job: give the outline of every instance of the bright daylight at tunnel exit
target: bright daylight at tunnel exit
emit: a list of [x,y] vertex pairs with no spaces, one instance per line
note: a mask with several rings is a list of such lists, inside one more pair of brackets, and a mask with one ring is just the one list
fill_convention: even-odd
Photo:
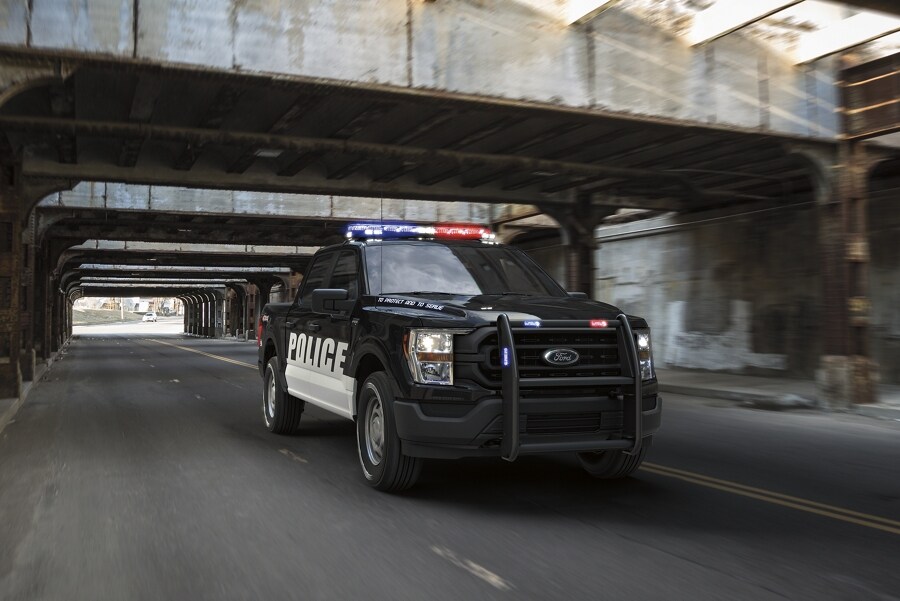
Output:
[[14,0],[0,0],[0,600],[489,599],[783,600],[900,599],[900,178],[900,4],[889,0]]

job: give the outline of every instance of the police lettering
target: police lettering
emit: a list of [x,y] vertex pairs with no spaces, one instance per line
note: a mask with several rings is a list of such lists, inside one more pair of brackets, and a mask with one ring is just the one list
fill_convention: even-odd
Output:
[[287,359],[289,363],[300,365],[322,373],[337,374],[342,374],[344,367],[348,345],[346,342],[338,342],[331,338],[323,338],[301,334],[291,333],[288,343]]

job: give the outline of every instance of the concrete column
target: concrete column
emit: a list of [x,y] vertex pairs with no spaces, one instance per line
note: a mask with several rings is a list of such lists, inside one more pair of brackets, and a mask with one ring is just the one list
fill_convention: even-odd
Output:
[[21,344],[20,340],[22,327],[20,297],[22,284],[21,271],[23,248],[21,242],[21,214],[15,194],[2,182],[0,186],[0,398],[18,398],[21,392],[20,351]]
[[68,341],[71,337],[73,333],[73,312],[74,302],[66,297],[64,298],[65,306],[66,332],[65,340]]
[[819,242],[821,250],[823,287],[823,348],[817,380],[822,396],[831,408],[845,408],[854,404],[874,402],[876,395],[874,384],[876,367],[869,355],[869,319],[868,276],[869,254],[868,229],[866,224],[867,190],[866,176],[869,166],[863,145],[845,141],[840,149],[837,163],[825,167],[818,183]]
[[565,210],[557,206],[540,208],[560,224],[563,244],[566,250],[566,289],[571,292],[584,292],[590,297],[594,297],[594,270],[596,245],[594,231],[604,218],[614,213],[614,209],[593,206],[591,193],[579,194]]
[[211,337],[212,323],[214,317],[211,302],[206,298],[203,303],[203,322],[204,326],[202,335],[207,338]]
[[57,352],[60,347],[60,322],[61,324],[59,301],[60,295],[55,286],[55,282],[51,280],[52,282],[48,300],[49,305],[50,339],[49,349],[51,353]]
[[[23,244],[22,266],[21,305],[22,309],[21,314],[22,325],[21,336],[20,366],[23,381],[33,381],[35,371],[35,316],[38,310],[35,300],[35,249],[33,243]],[[33,242],[33,230],[28,239]]]
[[200,335],[201,321],[201,308],[199,299],[193,299],[192,302],[191,313],[192,311],[192,325],[191,334],[198,336]]
[[34,274],[34,307],[32,316],[34,324],[33,331],[36,358],[45,363],[49,358],[49,329],[47,303],[47,295],[49,275],[47,274],[46,259],[47,251],[43,249],[35,253]]
[[271,290],[273,286],[273,281],[254,281],[253,284],[256,288],[256,293],[253,299],[254,304],[249,326],[252,340],[256,338],[256,329],[261,313],[268,301]]
[[224,328],[225,302],[224,298],[218,298],[213,302],[214,312],[214,328],[213,333],[214,337],[219,338],[224,337]]
[[256,323],[251,321],[249,297],[246,287],[242,295],[241,314],[241,320],[244,340],[248,340],[254,336],[256,331]]

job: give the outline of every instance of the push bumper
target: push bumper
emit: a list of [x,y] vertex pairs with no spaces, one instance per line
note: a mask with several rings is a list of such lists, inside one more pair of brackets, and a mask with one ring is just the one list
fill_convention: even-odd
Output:
[[[614,399],[579,399],[575,400],[557,400],[550,403],[524,400],[520,402],[519,437],[519,455],[532,454],[613,449],[631,449],[634,441],[622,437],[622,401]],[[492,397],[480,401],[462,416],[454,417],[428,415],[429,406],[417,401],[394,401],[394,418],[404,454],[417,457],[454,459],[464,457],[500,457],[504,418],[502,398]],[[607,429],[585,434],[554,435],[550,434],[528,434],[529,416],[551,414],[563,417],[570,415],[599,414],[599,424]],[[661,422],[662,398],[655,395],[644,397],[641,415],[643,436],[650,436],[658,430]]]
[[[620,387],[623,394],[616,398],[579,398],[541,399],[521,398],[513,334],[516,330],[505,315],[500,315],[497,324],[502,361],[502,387],[499,395],[481,399],[467,408],[458,406],[451,416],[435,410],[435,405],[411,400],[395,400],[394,405],[395,422],[404,453],[415,457],[456,458],[470,456],[499,456],[512,462],[521,454],[529,454],[616,449],[632,454],[639,454],[643,438],[659,429],[662,399],[656,394],[655,383],[645,391],[640,376],[637,351],[630,325],[623,314],[608,326],[617,329],[623,352],[623,375],[614,377],[578,378],[581,385]],[[562,382],[555,378],[529,378],[527,384],[548,390],[575,383],[571,377]],[[576,323],[558,322],[555,327],[564,328],[577,327]]]

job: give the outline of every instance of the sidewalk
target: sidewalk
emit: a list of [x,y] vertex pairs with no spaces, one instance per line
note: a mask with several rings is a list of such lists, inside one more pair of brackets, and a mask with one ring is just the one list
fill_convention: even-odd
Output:
[[[820,402],[815,382],[811,380],[734,375],[730,374],[672,369],[657,369],[660,391],[686,395],[729,400],[760,408],[775,410],[813,408],[824,408],[824,403]],[[870,405],[858,405],[851,410],[857,414],[886,419],[900,420],[900,385],[881,385],[878,390],[878,402]]]

